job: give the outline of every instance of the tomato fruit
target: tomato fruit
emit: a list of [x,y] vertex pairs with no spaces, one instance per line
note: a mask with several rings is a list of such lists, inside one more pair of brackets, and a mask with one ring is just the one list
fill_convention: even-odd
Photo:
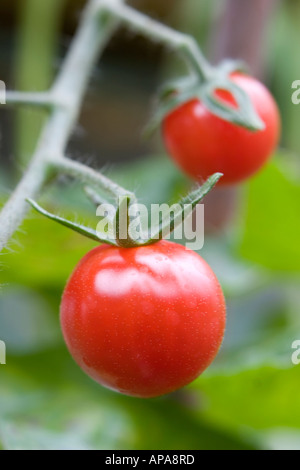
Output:
[[[259,170],[268,160],[278,145],[280,133],[280,117],[277,105],[273,97],[264,85],[252,77],[238,73],[231,75],[231,80],[245,91],[249,96],[258,114],[265,124],[265,130],[253,132],[224,120],[210,112],[200,100],[195,99],[185,103],[166,116],[163,123],[163,135],[166,147],[169,153],[182,170],[195,179],[201,181],[216,172],[220,172],[224,174],[219,184],[236,184],[248,178]],[[218,90],[216,93],[219,98],[233,106],[237,106],[234,99],[228,91]]]
[[83,258],[75,269],[64,291],[61,307],[61,321],[64,338],[71,354],[80,367],[97,382],[111,389],[128,395],[146,398],[158,396],[171,392],[191,382],[203,372],[214,359],[220,347],[224,335],[226,311],[222,290],[212,270],[198,254],[180,245],[166,241],[161,241],[151,246],[135,248],[119,248],[103,245],[94,249]]

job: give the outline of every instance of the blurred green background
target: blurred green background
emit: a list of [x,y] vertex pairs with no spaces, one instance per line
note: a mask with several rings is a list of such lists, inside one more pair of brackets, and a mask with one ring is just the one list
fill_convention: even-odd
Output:
[[[169,396],[147,401],[125,397],[101,388],[84,375],[71,359],[62,340],[58,319],[60,299],[67,278],[78,261],[94,244],[86,239],[31,213],[1,259],[0,338],[7,344],[7,365],[0,365],[0,449],[300,449],[300,367],[292,364],[292,343],[300,337],[300,163],[300,107],[291,103],[291,83],[300,78],[299,44],[300,40],[300,0],[248,0],[139,0],[132,3],[141,10],[180,30],[195,34],[208,58],[215,62],[226,56],[247,59],[252,72],[268,85],[277,99],[282,114],[283,132],[280,150],[271,163],[251,182],[237,189],[216,190],[205,200],[206,222],[206,240],[201,255],[209,262],[222,283],[228,306],[228,324],[224,345],[215,363],[192,385]],[[143,203],[167,202],[186,191],[193,184],[177,170],[165,155],[159,133],[151,141],[143,142],[141,132],[151,112],[155,90],[165,78],[182,74],[185,69],[177,56],[122,28],[115,36],[93,74],[79,123],[72,137],[68,152],[72,157],[98,168],[128,188],[135,190]],[[65,55],[75,30],[84,1],[50,0],[2,0],[0,7],[0,77],[10,89],[43,90],[49,86]],[[0,110],[0,195],[2,203],[20,176],[31,154],[44,116],[33,110],[13,110],[3,105]],[[82,221],[95,223],[93,207],[87,202],[80,186],[63,178],[49,188],[41,201],[51,209]]]

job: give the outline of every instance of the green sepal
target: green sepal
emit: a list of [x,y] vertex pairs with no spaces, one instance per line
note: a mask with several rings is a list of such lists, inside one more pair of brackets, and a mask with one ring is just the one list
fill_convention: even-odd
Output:
[[111,240],[106,238],[103,233],[103,238],[98,236],[98,233],[90,228],[84,226],[70,221],[59,216],[53,214],[49,212],[44,209],[33,200],[31,199],[26,199],[27,202],[40,214],[80,234],[100,243],[110,244],[111,245],[116,246],[116,243]]
[[[154,243],[166,237],[172,232],[182,223],[184,214],[186,217],[186,205],[189,205],[189,216],[193,210],[213,188],[218,182],[223,175],[220,173],[216,173],[208,178],[206,182],[178,201],[179,209],[176,213],[171,212],[171,218],[167,220],[162,220],[158,227],[150,230],[148,233],[143,233],[139,240],[134,240],[130,235],[130,224],[129,209],[132,203],[132,199],[130,195],[123,196],[119,202],[116,214],[116,240],[109,239],[104,235],[99,237],[99,232],[92,229],[68,220],[48,212],[32,199],[26,199],[29,204],[40,214],[68,228],[97,242],[126,248],[146,246]],[[123,212],[127,220],[127,229],[126,238],[120,237],[121,226],[124,221],[122,220]]]
[[[184,78],[166,84],[159,92],[159,103],[156,111],[145,128],[143,134],[146,138],[152,135],[156,129],[160,126],[167,115],[189,101],[195,99],[200,99],[211,113],[226,121],[230,122],[254,132],[266,129],[265,125],[257,113],[251,100],[247,93],[230,79],[230,74],[234,72],[245,70],[245,66],[242,62],[226,60],[220,66],[214,69],[214,73],[209,81],[201,82],[195,77]],[[223,90],[229,92],[233,97],[237,104],[237,108],[217,97],[215,93],[218,90]]]
[[[249,97],[239,86],[235,84],[229,79],[220,77],[216,80],[203,85],[200,90],[199,98],[212,113],[220,118],[233,123],[254,132],[254,131],[265,130],[265,124],[258,115]],[[237,108],[227,103],[216,96],[216,90],[223,90],[229,92],[234,98],[238,107]]]
[[[222,173],[215,173],[214,175],[210,176],[204,184],[198,187],[187,195],[175,203],[179,205],[180,209],[176,213],[172,213],[171,220],[164,222],[163,220],[155,232],[151,231],[151,236],[147,243],[149,244],[162,239],[166,237],[176,229],[176,227],[182,224],[184,214],[185,214],[186,205],[190,205],[190,214],[195,208],[214,187],[216,185],[223,175]],[[166,234],[165,230],[169,228],[170,228]]]
[[188,88],[185,90],[179,91],[172,93],[170,92],[167,99],[167,94],[160,102],[157,108],[149,122],[145,127],[143,131],[143,137],[148,138],[152,136],[152,135],[161,124],[166,116],[173,111],[183,104],[197,97],[197,93],[199,92],[199,86],[196,87]]
[[159,101],[163,101],[167,99],[172,95],[180,93],[186,90],[196,89],[199,85],[198,77],[195,75],[193,76],[183,77],[165,83],[159,88],[157,96]]

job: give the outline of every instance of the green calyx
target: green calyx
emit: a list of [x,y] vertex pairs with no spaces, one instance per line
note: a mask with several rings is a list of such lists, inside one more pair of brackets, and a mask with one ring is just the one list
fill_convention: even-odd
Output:
[[[197,98],[215,115],[222,119],[254,132],[260,131],[265,129],[265,125],[257,113],[248,94],[231,80],[230,75],[235,72],[245,72],[246,68],[243,63],[236,61],[226,60],[217,67],[211,69],[209,77],[203,81],[203,77],[196,74],[188,78],[179,79],[165,84],[161,89],[158,96],[159,102],[157,109],[146,128],[144,133],[147,137],[159,127],[166,116],[184,103]],[[228,103],[218,97],[216,92],[221,90],[228,92],[233,98],[237,106],[235,107]]]
[[[156,226],[151,226],[149,230],[144,230],[142,222],[139,215],[138,210],[134,210],[137,205],[136,198],[130,194],[122,196],[119,199],[117,207],[110,206],[113,210],[107,212],[105,219],[105,223],[106,231],[98,225],[96,230],[74,222],[49,212],[32,199],[27,199],[27,202],[40,214],[80,234],[100,243],[109,244],[116,247],[127,248],[147,246],[155,243],[164,238],[166,238],[189,216],[196,207],[218,182],[223,175],[220,173],[216,173],[209,178],[203,185],[198,187],[180,200],[175,204],[176,210],[168,214],[168,217],[162,218]],[[89,188],[85,188],[86,193],[90,199],[100,210],[102,218],[107,202],[102,199],[94,189]],[[132,222],[138,229],[138,237],[134,236],[131,229]]]

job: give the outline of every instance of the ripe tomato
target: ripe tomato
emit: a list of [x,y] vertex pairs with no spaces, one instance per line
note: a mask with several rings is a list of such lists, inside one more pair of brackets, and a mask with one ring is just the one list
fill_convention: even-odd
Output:
[[[224,174],[219,184],[233,184],[238,183],[256,173],[267,161],[278,144],[280,132],[280,115],[275,101],[270,93],[262,83],[249,76],[236,73],[231,76],[232,81],[239,86],[249,95],[258,114],[265,123],[265,129],[254,133],[222,119],[214,115],[197,98],[182,105],[169,114],[163,122],[163,135],[167,150],[180,167],[188,174],[195,179],[201,181],[217,171]],[[232,105],[237,106],[233,97],[229,92],[219,90],[217,93],[218,97]]]
[[102,385],[125,394],[146,398],[162,395],[173,391],[191,382],[204,371],[216,356],[224,335],[226,311],[222,290],[212,270],[198,254],[174,243],[162,241],[150,246],[124,249],[103,245],[93,250],[84,257],[75,269],[64,291],[61,307],[61,322],[65,340],[73,358],[87,374]]

